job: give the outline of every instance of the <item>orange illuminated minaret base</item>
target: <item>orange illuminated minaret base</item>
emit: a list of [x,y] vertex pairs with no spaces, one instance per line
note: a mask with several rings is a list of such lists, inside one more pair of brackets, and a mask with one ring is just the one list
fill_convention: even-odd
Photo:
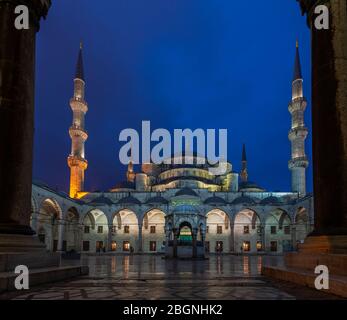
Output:
[[85,156],[84,144],[88,137],[88,135],[85,129],[85,115],[88,110],[88,105],[84,99],[85,95],[85,85],[82,54],[82,45],[81,43],[74,82],[74,96],[70,101],[70,105],[73,112],[73,120],[72,125],[69,130],[69,132],[72,142],[71,153],[68,158],[68,164],[70,168],[70,189],[69,194],[71,198],[78,198],[78,192],[82,192],[84,189],[84,171],[87,169],[88,163]]

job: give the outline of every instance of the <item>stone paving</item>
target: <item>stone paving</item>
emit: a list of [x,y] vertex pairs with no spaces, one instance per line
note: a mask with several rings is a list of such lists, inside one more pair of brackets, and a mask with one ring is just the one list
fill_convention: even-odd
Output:
[[[81,261],[83,265],[88,265],[90,269],[90,275],[65,282],[61,282],[34,288],[25,292],[17,292],[1,296],[0,299],[40,300],[99,300],[103,299],[112,300],[116,299],[155,300],[207,299],[214,300],[253,300],[257,299],[266,300],[320,299],[335,299],[337,298],[315,290],[290,284],[271,281],[261,276],[261,268],[263,263],[275,265],[282,265],[283,261],[282,257],[266,256],[212,256],[207,260],[194,261],[186,260],[165,260],[161,256],[139,255],[129,256],[84,256]],[[63,265],[79,264],[80,262],[62,261]]]

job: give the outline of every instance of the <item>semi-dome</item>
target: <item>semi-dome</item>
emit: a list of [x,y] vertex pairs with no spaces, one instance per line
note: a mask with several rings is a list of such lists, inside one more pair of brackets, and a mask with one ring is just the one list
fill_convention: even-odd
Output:
[[243,204],[254,205],[255,203],[255,201],[251,198],[247,196],[243,196],[239,197],[232,201],[232,204],[236,205],[239,204]]
[[141,201],[134,197],[130,195],[129,196],[122,198],[116,203],[121,204],[127,204],[140,205],[141,203]]
[[156,196],[154,197],[153,197],[146,201],[146,204],[164,204],[162,205],[168,204],[168,199],[167,201],[164,197],[160,196]]
[[198,197],[197,193],[192,189],[190,188],[185,187],[187,188],[183,188],[177,192],[176,192],[175,196],[191,196]]
[[217,196],[213,196],[208,198],[204,201],[204,204],[215,205],[225,205],[228,203],[222,198]]

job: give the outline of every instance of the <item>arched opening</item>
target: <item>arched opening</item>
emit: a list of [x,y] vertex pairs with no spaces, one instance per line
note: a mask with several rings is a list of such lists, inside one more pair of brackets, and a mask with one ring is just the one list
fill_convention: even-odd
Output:
[[72,206],[67,212],[65,218],[65,226],[64,239],[62,245],[62,251],[80,251],[81,239],[81,231],[79,225],[79,214],[76,208]]
[[261,224],[261,221],[257,213],[253,210],[248,209],[244,209],[236,214],[234,221],[234,248],[235,252],[240,253],[254,253],[264,251],[264,243],[263,234],[264,230]]
[[46,245],[47,250],[52,251],[58,251],[59,225],[61,221],[61,210],[57,202],[53,199],[45,199],[42,203],[35,221],[37,232],[38,237],[40,241]]
[[152,209],[145,214],[143,220],[143,226],[142,230],[143,236],[143,251],[147,253],[158,253],[156,252],[164,253],[165,247],[165,213],[158,209]]
[[192,228],[190,224],[186,222],[183,222],[180,226],[178,235],[178,239],[180,242],[181,243],[185,242],[190,243],[192,242]]
[[122,209],[113,215],[112,240],[111,246],[111,250],[119,252],[132,253],[130,252],[138,251],[138,238],[139,228],[138,219],[136,215],[132,210],[126,209]]
[[206,232],[206,237],[205,247],[207,252],[218,253],[229,252],[230,250],[231,233],[230,222],[229,216],[223,211],[219,209],[213,209],[207,213],[206,218],[206,227],[205,234]]
[[108,237],[108,223],[106,215],[101,210],[97,209],[93,209],[86,215],[83,221],[83,228],[82,233],[83,231],[82,251],[87,252],[106,252]]
[[272,253],[280,253],[289,251],[293,251],[291,228],[291,220],[289,215],[285,210],[280,209],[273,210],[267,215],[265,225],[266,250]]
[[299,208],[295,216],[295,243],[296,241],[295,246],[300,243],[303,243],[307,236],[310,231],[310,227],[309,216],[307,211],[306,208],[300,207],[302,208]]

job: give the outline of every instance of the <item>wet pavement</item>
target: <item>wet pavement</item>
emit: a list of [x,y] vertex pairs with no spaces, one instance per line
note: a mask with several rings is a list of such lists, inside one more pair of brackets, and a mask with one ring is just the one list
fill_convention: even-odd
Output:
[[205,260],[165,260],[162,256],[152,255],[132,255],[104,256],[83,256],[81,261],[62,261],[63,265],[81,264],[89,266],[89,275],[64,282],[54,283],[32,289],[28,291],[11,293],[0,298],[5,299],[22,299],[29,300],[36,299],[53,300],[62,299],[66,300],[99,299],[171,300],[192,299],[227,300],[273,300],[314,299],[336,299],[336,297],[314,290],[287,283],[270,280],[261,275],[261,269],[263,264],[279,266],[283,264],[283,256],[211,256]]

